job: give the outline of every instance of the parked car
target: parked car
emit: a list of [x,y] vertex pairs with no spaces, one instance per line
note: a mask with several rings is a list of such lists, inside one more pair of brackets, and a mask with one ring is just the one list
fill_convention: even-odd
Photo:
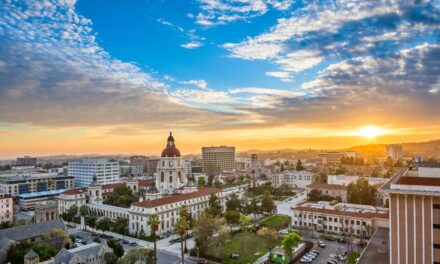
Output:
[[318,255],[319,255],[319,251],[315,250],[311,250],[310,252],[314,253]]
[[130,246],[138,246],[138,243],[134,241],[130,243]]
[[323,239],[329,241],[335,241],[336,239],[334,237],[330,236],[324,236]]
[[318,241],[318,246],[322,248],[325,248],[326,246],[326,244],[321,241]]
[[303,256],[300,260],[301,263],[310,263],[314,260],[313,259],[306,257],[308,256]]
[[335,261],[333,260],[328,260],[327,263],[328,264],[339,264]]
[[122,240],[122,244],[129,244],[129,241],[126,240]]
[[320,237],[318,235],[313,233],[313,234],[310,235],[311,238],[317,239]]
[[235,259],[239,259],[240,255],[236,253],[231,253],[230,256],[230,258]]
[[82,240],[77,238],[76,240],[75,238],[75,242],[78,243],[82,243],[84,241]]

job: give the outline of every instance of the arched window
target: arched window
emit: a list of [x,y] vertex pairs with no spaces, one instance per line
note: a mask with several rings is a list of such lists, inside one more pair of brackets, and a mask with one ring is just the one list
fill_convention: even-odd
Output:
[[164,182],[164,172],[161,172],[161,182]]
[[170,184],[173,180],[171,175],[169,178],[169,179]]
[[162,165],[164,168],[165,164],[165,161],[162,161]]
[[178,171],[178,175],[180,181],[181,179],[181,171]]

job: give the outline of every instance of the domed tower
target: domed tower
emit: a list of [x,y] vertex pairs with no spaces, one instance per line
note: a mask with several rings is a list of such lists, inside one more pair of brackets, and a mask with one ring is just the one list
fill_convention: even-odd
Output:
[[167,140],[166,148],[162,151],[160,160],[158,164],[155,185],[159,192],[165,194],[172,194],[175,190],[185,186],[187,183],[187,179],[183,172],[183,163],[180,152],[176,147],[174,138],[171,132]]

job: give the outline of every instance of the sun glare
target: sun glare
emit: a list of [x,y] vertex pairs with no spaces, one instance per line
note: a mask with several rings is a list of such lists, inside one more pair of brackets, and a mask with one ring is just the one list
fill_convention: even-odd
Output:
[[359,128],[358,131],[359,135],[368,138],[374,138],[385,134],[385,130],[384,129],[377,126],[371,125],[369,126],[364,126]]

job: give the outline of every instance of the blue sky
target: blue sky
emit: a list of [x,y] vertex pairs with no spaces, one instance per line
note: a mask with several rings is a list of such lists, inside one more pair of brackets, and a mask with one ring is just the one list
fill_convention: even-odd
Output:
[[[19,132],[23,126],[31,130],[37,128],[65,128],[95,136],[114,133],[139,134],[154,130],[182,129],[186,131],[216,131],[224,129],[242,131],[289,128],[290,136],[295,136],[294,129],[348,129],[371,124],[396,130],[414,132],[416,127],[432,134],[440,125],[438,115],[440,100],[440,10],[440,1],[343,0],[313,1],[289,0],[220,0],[164,1],[152,0],[110,1],[59,0],[31,1],[5,0],[0,6],[0,125],[0,130],[11,132],[14,125]],[[307,131],[296,136],[309,136]]]

